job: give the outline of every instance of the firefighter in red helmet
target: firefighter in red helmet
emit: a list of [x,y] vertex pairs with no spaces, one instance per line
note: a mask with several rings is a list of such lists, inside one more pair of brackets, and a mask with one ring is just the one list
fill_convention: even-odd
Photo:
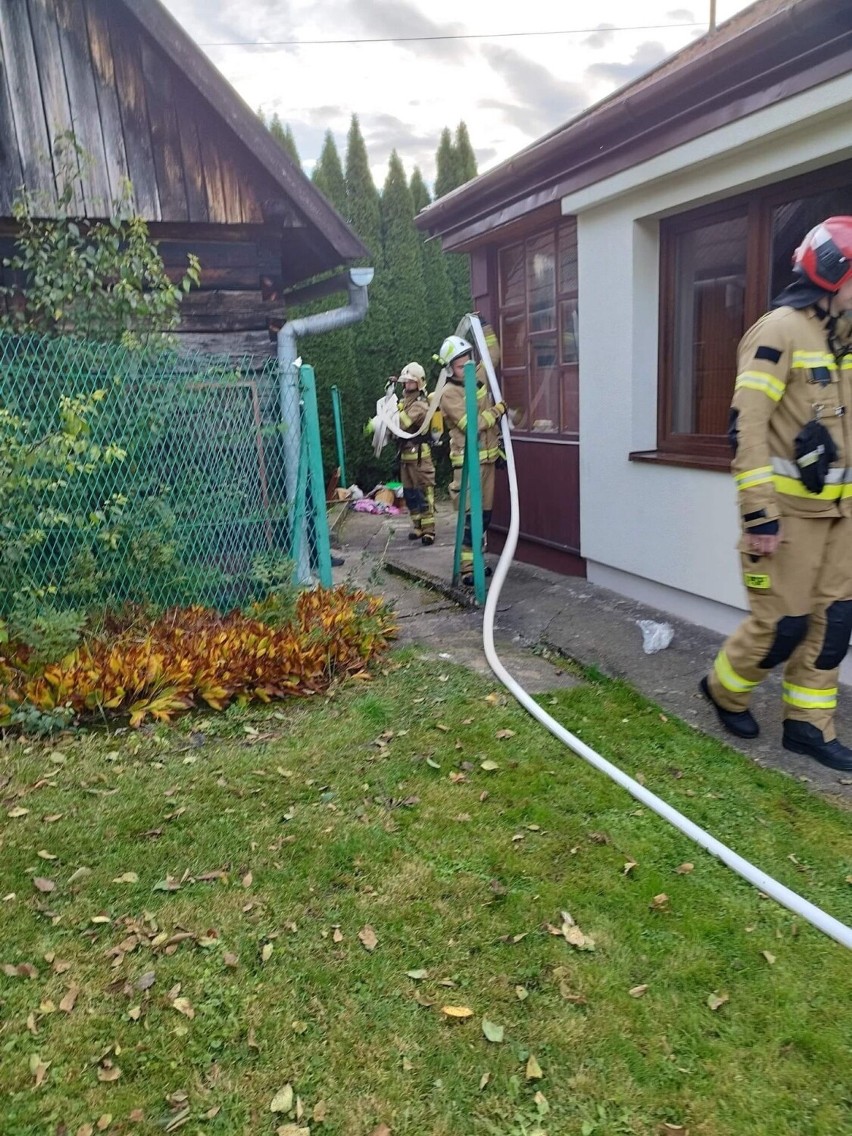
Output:
[[749,709],[750,695],[776,665],[783,664],[783,746],[835,770],[852,771],[852,750],[838,740],[834,727],[838,673],[852,635],[852,216],[830,217],[808,233],[793,255],[795,279],[775,300],[771,310],[747,331],[738,349],[738,371],[728,427],[742,528],[739,550],[751,614],[724,643],[701,687],[727,730],[743,739],[756,737],[760,729]]

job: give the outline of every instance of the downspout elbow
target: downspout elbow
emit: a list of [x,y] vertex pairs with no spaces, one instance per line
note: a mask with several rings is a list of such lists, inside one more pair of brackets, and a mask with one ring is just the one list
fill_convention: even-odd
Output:
[[368,287],[372,280],[374,272],[373,268],[351,268],[348,286],[349,302],[344,307],[299,318],[285,323],[279,333],[279,343],[284,336],[285,341],[292,346],[290,351],[286,351],[284,357],[294,360],[297,356],[296,341],[303,336],[322,334],[341,329],[363,320],[368,311]]

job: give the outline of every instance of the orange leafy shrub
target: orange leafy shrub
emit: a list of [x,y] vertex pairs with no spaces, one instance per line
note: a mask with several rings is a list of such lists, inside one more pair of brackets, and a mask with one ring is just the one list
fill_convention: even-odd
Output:
[[28,705],[46,713],[65,706],[79,719],[123,715],[136,727],[148,716],[163,721],[203,703],[219,711],[233,702],[269,701],[291,695],[309,695],[326,689],[334,679],[361,671],[368,661],[386,648],[395,631],[393,616],[380,599],[342,587],[300,593],[291,621],[275,627],[257,617],[264,609],[260,604],[250,616],[235,610],[223,616],[209,608],[195,607],[171,609],[148,625],[119,623],[87,639],[62,661],[48,665],[35,674],[28,670],[25,652],[16,653],[14,644],[0,645],[0,726],[9,722],[16,708]]

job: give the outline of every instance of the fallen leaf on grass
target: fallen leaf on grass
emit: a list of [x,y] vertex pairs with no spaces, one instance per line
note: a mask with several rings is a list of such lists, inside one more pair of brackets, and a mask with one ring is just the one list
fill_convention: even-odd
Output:
[[479,1083],[479,1091],[481,1091],[487,1086],[491,1079],[491,1072],[486,1072],[482,1074]]
[[38,1054],[32,1054],[29,1058],[29,1069],[34,1078],[34,1087],[39,1087],[44,1081],[51,1062],[44,1062]]
[[144,1110],[140,1108],[134,1108],[128,1115],[128,1121],[132,1123],[141,1123],[144,1119]]
[[189,999],[185,997],[176,997],[171,1004],[173,1009],[187,1017],[191,1021],[195,1015],[195,1011]]
[[688,1129],[680,1125],[664,1122],[658,1127],[657,1132],[658,1136],[688,1136]]
[[525,1076],[527,1080],[537,1080],[543,1078],[544,1074],[539,1063],[534,1055],[530,1055],[526,1064]]
[[29,809],[19,806],[18,806],[7,812],[7,818],[16,819],[28,815]]
[[147,990],[154,984],[156,977],[154,970],[146,972],[137,980],[136,985],[137,989],[142,990]]
[[31,963],[21,963],[19,964],[3,964],[2,969],[3,973],[8,977],[22,977],[30,979],[34,979],[38,977],[38,971]]
[[325,1122],[327,1115],[327,1104],[325,1100],[320,1100],[315,1105],[312,1111],[312,1120],[316,1123],[321,1123]]
[[236,968],[239,964],[238,956],[231,952],[224,952],[223,957],[223,962],[225,966],[232,968]]
[[655,896],[654,896],[649,906],[652,911],[663,911],[668,910],[669,897],[665,893],[661,893]]
[[112,883],[128,883],[133,884],[139,882],[139,877],[137,873],[130,871],[128,871],[113,879]]
[[75,883],[91,874],[91,869],[84,866],[75,870],[69,878],[67,882],[69,886]]
[[247,889],[251,887],[253,882],[253,875],[251,870],[243,875],[241,882],[243,888]]
[[694,864],[686,862],[678,866],[676,870],[676,874],[686,874],[691,873],[694,869]]
[[420,980],[428,978],[428,970],[424,969],[417,969],[405,972],[407,976],[415,980]]
[[772,953],[766,950],[760,952],[769,965],[773,965],[776,961],[776,957]]
[[499,740],[507,739],[511,738],[515,736],[515,731],[508,729],[503,729],[496,731],[495,738]]
[[623,868],[623,875],[628,875],[638,866],[638,862],[631,859],[626,861]]
[[261,952],[261,958],[264,963],[268,961],[273,954],[274,944],[270,942],[268,942],[263,945]]
[[385,1123],[381,1123],[372,1130],[369,1136],[392,1136],[392,1131]]
[[276,1136],[310,1136],[310,1129],[294,1123],[280,1126],[276,1129]]
[[486,1039],[490,1042],[499,1044],[503,1042],[504,1038],[504,1027],[493,1022],[488,1019],[483,1019],[482,1024],[482,1031]]
[[294,1092],[291,1084],[288,1083],[274,1096],[270,1104],[270,1111],[275,1113],[284,1112],[288,1112],[292,1109],[294,1102]]
[[98,1120],[96,1126],[99,1131],[105,1131],[111,1124],[113,1119],[112,1114],[102,1114]]
[[729,995],[725,993],[720,994],[712,993],[707,997],[707,1006],[713,1011],[717,1011],[718,1009],[729,1001]]
[[366,925],[358,933],[358,937],[364,947],[368,952],[372,952],[378,944],[378,940],[374,930],[371,925]]
[[80,987],[75,985],[71,985],[59,1003],[59,1009],[66,1013],[71,1013],[74,1008],[75,1003],[80,991]]
[[32,881],[35,888],[40,892],[45,894],[53,892],[56,887],[55,881],[42,877],[34,877]]
[[628,993],[635,998],[640,998],[646,993],[649,987],[648,984],[641,984],[630,989]]
[[48,861],[55,861],[58,857],[45,849],[42,849],[37,852],[38,857]]
[[515,985],[515,993],[518,1000],[521,1001],[528,999],[529,993],[526,988],[521,985]]
[[480,763],[480,768],[484,771],[495,771],[499,769],[499,764],[491,760],[487,760]]
[[104,1083],[111,1083],[117,1081],[121,1076],[121,1069],[109,1059],[106,1059],[101,1062],[97,1072],[97,1080]]
[[456,1020],[465,1020],[473,1017],[473,1010],[465,1006],[458,1006],[446,1005],[441,1008],[441,1012],[449,1018]]
[[344,935],[339,927],[335,927],[333,931],[332,937],[333,943],[339,943],[343,941]]

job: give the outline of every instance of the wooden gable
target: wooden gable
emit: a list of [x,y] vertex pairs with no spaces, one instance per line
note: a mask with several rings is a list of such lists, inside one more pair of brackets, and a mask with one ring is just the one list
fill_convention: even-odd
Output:
[[72,130],[89,158],[76,178],[74,214],[91,218],[105,217],[128,177],[132,183],[134,208],[163,235],[169,230],[215,237],[220,230],[259,226],[282,239],[282,282],[286,286],[366,254],[361,242],[157,0],[0,0],[0,217],[7,216],[22,184],[57,210],[55,141]]

